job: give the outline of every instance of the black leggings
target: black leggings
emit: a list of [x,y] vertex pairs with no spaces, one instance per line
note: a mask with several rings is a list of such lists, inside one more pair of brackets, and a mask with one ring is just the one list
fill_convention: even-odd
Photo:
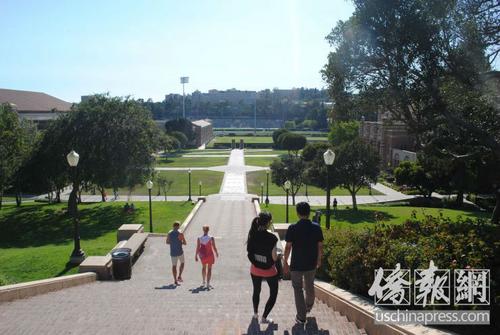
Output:
[[270,295],[265,307],[263,317],[267,318],[273,307],[276,301],[278,292],[278,284],[279,278],[278,276],[270,277],[262,277],[251,275],[253,285],[253,294],[252,298],[253,302],[254,312],[256,315],[258,312],[258,308],[260,297],[262,279],[266,280],[269,286],[270,291]]

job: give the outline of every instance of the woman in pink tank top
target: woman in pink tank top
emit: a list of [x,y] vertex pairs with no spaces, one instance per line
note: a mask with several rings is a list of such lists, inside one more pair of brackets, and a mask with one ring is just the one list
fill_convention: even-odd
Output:
[[202,286],[206,286],[207,289],[210,289],[210,283],[212,271],[212,266],[215,261],[215,256],[219,257],[218,251],[215,244],[215,239],[208,235],[209,230],[209,226],[203,226],[203,230],[204,234],[197,239],[197,244],[195,256],[195,261],[198,261],[199,256],[202,266]]

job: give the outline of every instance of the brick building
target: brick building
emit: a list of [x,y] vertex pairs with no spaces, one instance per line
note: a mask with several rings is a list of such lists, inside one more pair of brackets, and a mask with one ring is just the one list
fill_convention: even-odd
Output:
[[415,144],[414,138],[408,132],[406,127],[403,123],[396,121],[391,118],[389,113],[383,113],[379,112],[377,121],[368,121],[362,120],[359,129],[359,135],[365,142],[370,144],[379,154],[381,161],[383,167],[393,167],[398,165],[401,161],[405,160],[416,161]]
[[205,145],[211,140],[212,140],[214,136],[212,124],[206,120],[199,120],[195,121],[192,121],[193,127],[196,135],[195,137],[195,141],[194,146],[199,147]]

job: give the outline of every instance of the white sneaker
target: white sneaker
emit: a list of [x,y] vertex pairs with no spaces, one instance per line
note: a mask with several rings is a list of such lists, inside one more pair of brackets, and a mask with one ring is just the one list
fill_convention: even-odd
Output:
[[259,317],[257,313],[253,315],[253,318],[258,320],[258,316]]
[[266,318],[262,317],[261,322],[261,323],[266,324],[272,324],[273,322],[274,321],[270,318]]

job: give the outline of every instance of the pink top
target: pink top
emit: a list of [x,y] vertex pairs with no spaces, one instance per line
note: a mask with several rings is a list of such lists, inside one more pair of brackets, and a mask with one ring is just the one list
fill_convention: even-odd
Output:
[[252,264],[250,270],[251,274],[255,276],[262,277],[273,277],[277,275],[278,273],[276,268],[274,264],[270,269],[263,269],[259,268]]

